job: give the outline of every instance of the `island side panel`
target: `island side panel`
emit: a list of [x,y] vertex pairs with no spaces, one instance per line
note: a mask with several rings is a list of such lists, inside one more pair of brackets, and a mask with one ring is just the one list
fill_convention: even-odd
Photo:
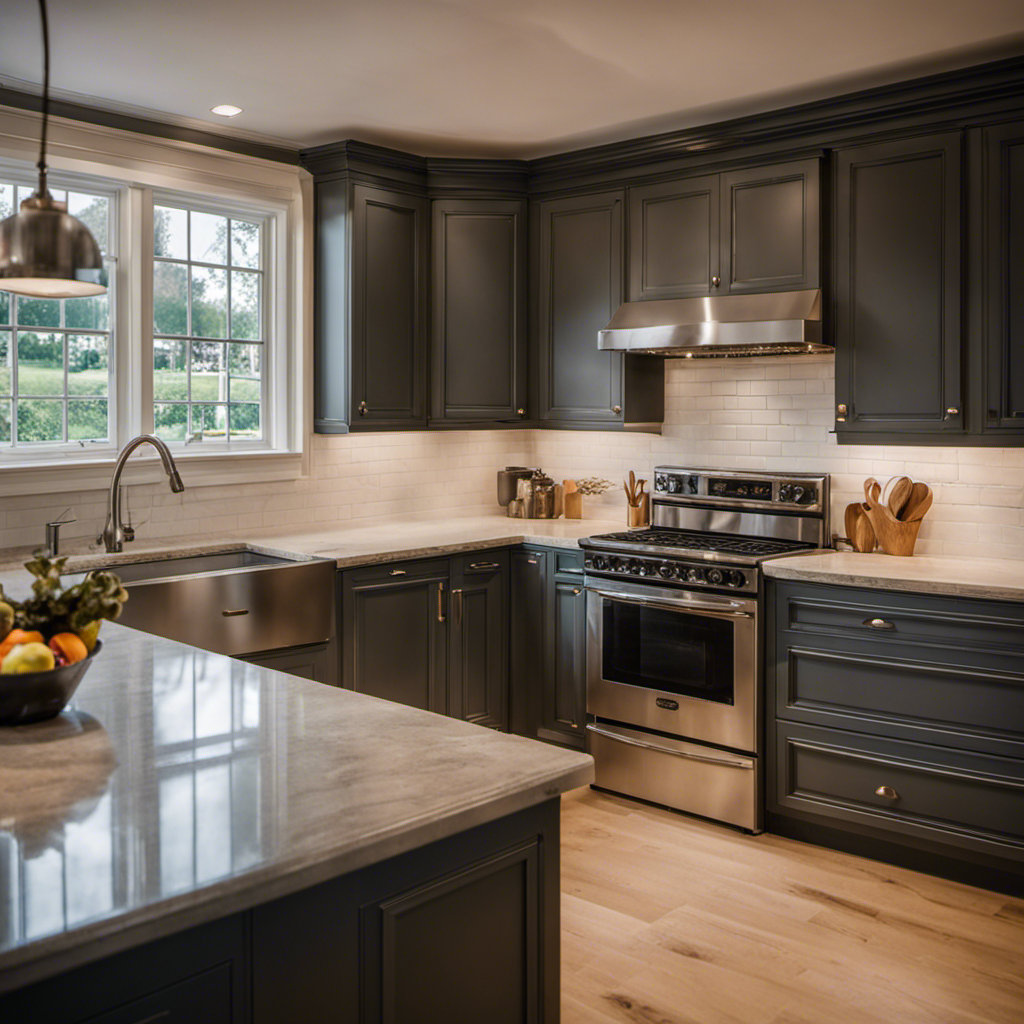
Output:
[[559,798],[254,909],[252,913],[253,990],[254,1024],[290,1024],[296,1020],[320,1020],[346,1024],[415,1024],[428,1020],[497,1024],[558,1024],[560,1009]]

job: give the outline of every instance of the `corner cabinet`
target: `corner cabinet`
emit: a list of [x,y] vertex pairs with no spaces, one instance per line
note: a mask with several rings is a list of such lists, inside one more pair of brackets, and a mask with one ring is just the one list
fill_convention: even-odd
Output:
[[445,559],[378,565],[341,572],[342,685],[349,689],[502,730],[508,729],[508,551],[503,549]]
[[652,429],[660,431],[664,413],[664,360],[598,350],[597,337],[624,299],[624,190],[615,191],[547,200],[535,204],[535,242],[536,383],[539,421],[545,426]]
[[965,431],[962,385],[961,249],[962,243],[961,180],[962,132],[954,131],[838,150],[835,159],[835,266],[836,430],[840,443],[954,443]]
[[977,414],[973,426],[992,439],[1024,438],[1024,248],[1024,121],[982,128],[972,134],[972,156],[978,153],[982,230],[971,234],[980,251],[972,253],[972,268],[979,272],[977,297],[981,319],[980,332],[983,343],[971,374],[983,385],[984,393],[977,398]]
[[416,429],[426,426],[428,222],[429,209],[426,197],[350,182],[346,177],[316,182],[317,266],[315,297],[315,426],[318,432],[339,433],[358,430]]
[[431,424],[523,420],[527,412],[527,299],[526,270],[527,204],[523,201],[445,199],[432,203],[432,321],[431,344],[432,379]]
[[807,289],[819,287],[821,250],[820,159],[815,158],[643,185],[629,189],[630,215],[630,301]]

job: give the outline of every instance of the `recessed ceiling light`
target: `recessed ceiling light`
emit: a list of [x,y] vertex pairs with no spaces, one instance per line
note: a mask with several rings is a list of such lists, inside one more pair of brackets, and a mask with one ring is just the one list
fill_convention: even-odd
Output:
[[241,107],[230,104],[221,104],[211,108],[211,112],[217,115],[227,117],[233,117],[243,112]]

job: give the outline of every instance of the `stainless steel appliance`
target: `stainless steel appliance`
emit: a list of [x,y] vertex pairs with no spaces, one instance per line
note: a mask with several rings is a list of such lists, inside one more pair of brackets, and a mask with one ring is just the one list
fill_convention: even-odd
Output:
[[758,566],[765,559],[825,545],[829,532],[829,479],[828,475],[748,473],[662,466],[655,469],[651,528],[583,538],[587,596],[587,746],[595,758],[597,786],[758,831],[762,825],[762,579]]

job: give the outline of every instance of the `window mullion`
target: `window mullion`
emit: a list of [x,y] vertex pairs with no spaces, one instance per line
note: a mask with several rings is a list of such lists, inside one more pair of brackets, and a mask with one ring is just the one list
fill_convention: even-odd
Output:
[[124,370],[130,399],[122,405],[128,415],[127,429],[121,439],[122,444],[128,440],[130,434],[153,432],[154,424],[152,368],[153,364],[153,269],[152,255],[154,244],[152,189],[134,187],[129,190],[129,222],[125,233],[129,240],[125,265],[128,280],[126,291],[130,290],[131,330],[122,337],[138,337],[139,346],[120,346],[130,350],[120,362]]

